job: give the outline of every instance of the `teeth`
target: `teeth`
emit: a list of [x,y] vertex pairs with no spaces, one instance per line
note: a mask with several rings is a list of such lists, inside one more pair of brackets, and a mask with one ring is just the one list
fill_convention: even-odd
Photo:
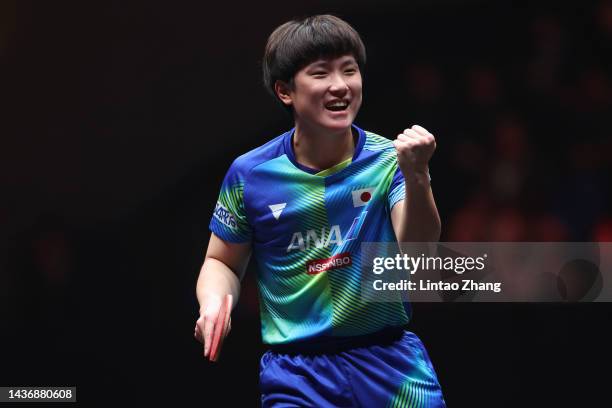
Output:
[[348,103],[346,102],[339,101],[337,102],[336,102],[326,105],[326,107],[331,108],[344,108],[348,106]]

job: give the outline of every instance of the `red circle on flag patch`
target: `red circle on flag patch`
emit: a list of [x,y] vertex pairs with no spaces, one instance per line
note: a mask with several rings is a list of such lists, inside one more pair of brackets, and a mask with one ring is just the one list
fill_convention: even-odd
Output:
[[371,199],[371,195],[370,193],[366,191],[367,192],[363,192],[360,196],[361,201],[363,202],[367,202]]

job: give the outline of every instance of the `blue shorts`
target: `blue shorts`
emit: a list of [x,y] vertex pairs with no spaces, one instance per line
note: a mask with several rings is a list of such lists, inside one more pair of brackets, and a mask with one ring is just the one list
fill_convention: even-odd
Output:
[[415,334],[403,330],[400,334],[390,341],[329,353],[287,353],[269,350],[263,355],[260,365],[260,384],[263,407],[434,407],[445,407],[442,391],[429,357],[422,343]]

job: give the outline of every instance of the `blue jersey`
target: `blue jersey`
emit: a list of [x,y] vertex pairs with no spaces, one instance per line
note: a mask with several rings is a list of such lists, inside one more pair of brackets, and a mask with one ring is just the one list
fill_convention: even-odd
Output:
[[328,171],[316,172],[297,163],[292,148],[293,129],[236,159],[225,177],[210,225],[211,231],[225,241],[237,243],[251,242],[258,269],[258,278],[263,342],[277,344],[328,337],[357,336],[375,332],[387,327],[407,324],[409,317],[402,302],[365,302],[361,296],[361,242],[395,242],[395,237],[390,218],[391,208],[405,196],[403,176],[398,168],[396,151],[390,140],[352,126],[359,138],[352,159]]

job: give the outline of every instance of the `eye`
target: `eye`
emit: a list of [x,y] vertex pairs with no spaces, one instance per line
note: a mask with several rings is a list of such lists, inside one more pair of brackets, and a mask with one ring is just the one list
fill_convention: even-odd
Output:
[[357,71],[357,69],[353,67],[351,67],[346,69],[345,69],[344,73],[347,75],[352,75],[356,73]]
[[317,78],[321,78],[325,76],[327,73],[326,71],[319,70],[312,72],[312,74],[311,75]]

